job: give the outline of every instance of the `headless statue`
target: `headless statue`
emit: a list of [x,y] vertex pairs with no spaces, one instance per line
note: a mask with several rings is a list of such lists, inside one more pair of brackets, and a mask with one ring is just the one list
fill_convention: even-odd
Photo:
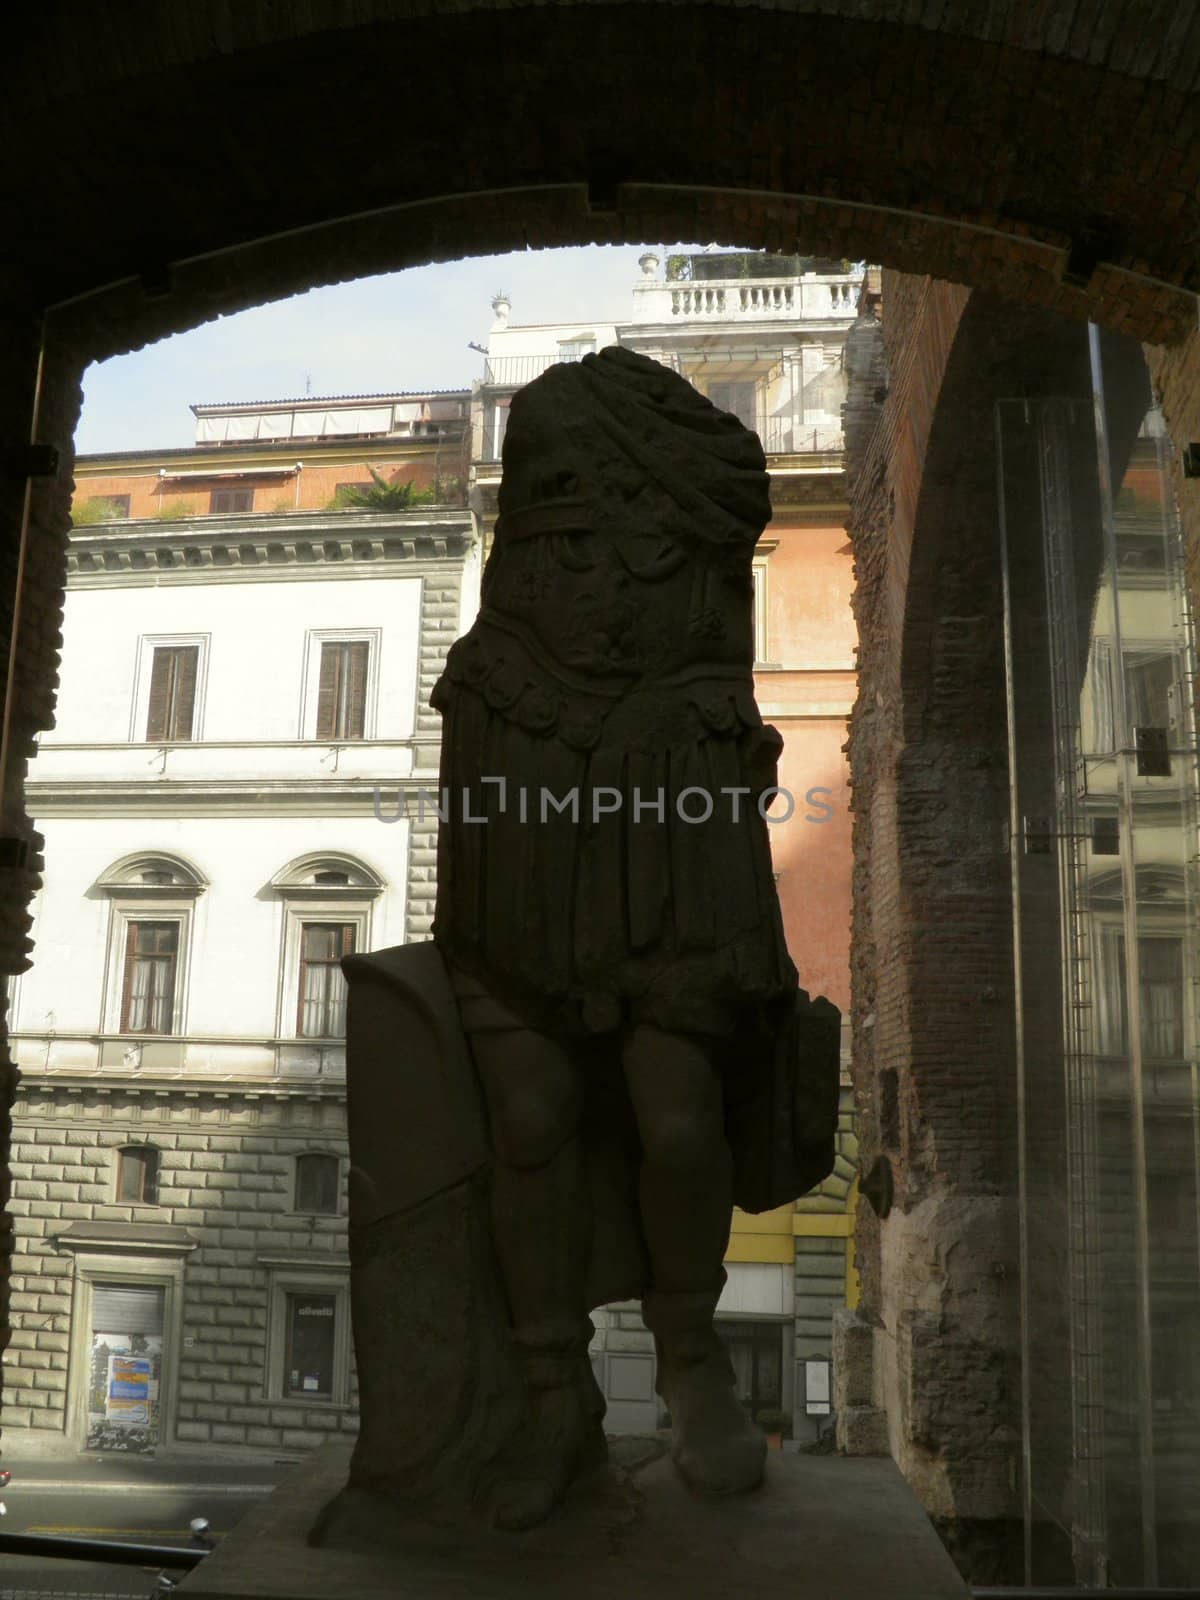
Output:
[[[692,1487],[719,1494],[748,1489],[761,1481],[766,1443],[736,1397],[732,1368],[713,1326],[734,1202],[756,1210],[793,1200],[830,1170],[836,1107],[837,1012],[822,1000],[809,1007],[785,947],[764,816],[782,740],[760,718],[753,695],[752,552],[771,511],[759,439],[666,368],[619,347],[546,371],[514,398],[505,442],[498,517],[476,624],[452,649],[432,701],[444,717],[435,941],[445,962],[485,1101],[491,1146],[490,1221],[514,1353],[528,1394],[523,1448],[501,1469],[491,1502],[494,1522],[515,1529],[543,1521],[576,1478],[604,1458],[603,1403],[589,1367],[590,1310],[603,1300],[638,1296],[656,1342],[659,1390],[672,1415],[675,1464]],[[595,1126],[613,1113],[615,1082],[629,1117],[626,1244],[618,1248],[604,1230],[620,1180],[596,1156]]]

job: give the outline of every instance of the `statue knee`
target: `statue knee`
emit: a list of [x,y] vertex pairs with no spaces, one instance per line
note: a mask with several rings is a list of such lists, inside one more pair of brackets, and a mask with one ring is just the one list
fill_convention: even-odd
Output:
[[523,1031],[490,1036],[476,1044],[476,1054],[487,1099],[493,1146],[498,1159],[506,1165],[518,1168],[536,1168],[547,1164],[578,1130],[582,1099],[574,1065],[558,1046],[538,1035]]
[[701,1108],[682,1107],[661,1110],[643,1120],[640,1131],[644,1157],[649,1164],[659,1169],[683,1173],[710,1168],[723,1134],[720,1124]]
[[493,1143],[499,1158],[507,1165],[519,1168],[535,1168],[545,1165],[576,1132],[577,1121],[557,1099],[533,1089],[515,1092],[507,1098],[502,1114],[492,1120]]

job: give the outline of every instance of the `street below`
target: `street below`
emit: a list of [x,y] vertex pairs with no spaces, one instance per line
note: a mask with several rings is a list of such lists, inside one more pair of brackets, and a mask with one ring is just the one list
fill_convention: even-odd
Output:
[[[20,1532],[66,1538],[95,1539],[194,1548],[189,1523],[203,1516],[218,1541],[291,1470],[287,1463],[252,1464],[89,1455],[72,1461],[10,1463],[14,1477],[2,1496],[8,1512],[0,1523],[0,1535]],[[54,1600],[58,1597],[116,1597],[125,1600],[156,1594],[160,1566],[138,1567],[0,1552],[0,1594],[7,1600]],[[167,1569],[170,1577],[182,1579],[183,1569]]]

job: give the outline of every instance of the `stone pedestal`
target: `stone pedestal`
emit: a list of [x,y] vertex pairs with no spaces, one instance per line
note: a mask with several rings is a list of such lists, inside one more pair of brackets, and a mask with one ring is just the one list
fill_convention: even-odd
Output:
[[731,1594],[752,1594],[759,1600],[840,1600],[841,1596],[887,1595],[888,1600],[966,1600],[968,1590],[891,1460],[772,1453],[766,1483],[753,1494],[714,1500],[693,1495],[683,1486],[658,1440],[613,1440],[613,1466],[576,1486],[561,1511],[546,1524],[523,1535],[405,1528],[383,1507],[376,1508],[377,1545],[355,1552],[312,1547],[307,1541],[323,1510],[345,1485],[350,1449],[337,1443],[325,1447],[247,1516],[178,1589],[187,1600],[432,1600],[647,1600],[727,1600]]

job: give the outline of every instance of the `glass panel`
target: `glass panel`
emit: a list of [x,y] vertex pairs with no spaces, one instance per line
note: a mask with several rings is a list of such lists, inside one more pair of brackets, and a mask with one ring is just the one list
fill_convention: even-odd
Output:
[[296,1210],[326,1214],[336,1214],[338,1207],[338,1191],[339,1163],[337,1157],[316,1153],[298,1156],[296,1172]]
[[117,1200],[122,1202],[154,1204],[157,1200],[158,1151],[149,1147],[127,1147],[118,1152]]
[[173,922],[159,923],[138,922],[129,924],[127,949],[126,994],[124,1030],[135,1033],[170,1034],[172,1026],[175,966],[178,945],[179,924]]
[[288,1293],[287,1298],[287,1336],[285,1358],[285,1395],[317,1399],[332,1399],[336,1309],[336,1296],[332,1294],[306,1293]]
[[299,1033],[301,1037],[341,1038],[345,1036],[346,1023],[347,987],[340,966],[341,956],[354,952],[355,930],[353,924],[304,924],[302,936]]
[[1013,890],[1021,1158],[1023,1459],[1027,1582],[1105,1587],[1187,1585],[1200,1564],[1200,1507],[1193,1490],[1200,1439],[1200,1096],[1197,1083],[1198,911],[1198,788],[1193,702],[1196,672],[1164,430],[1150,399],[1142,357],[1128,342],[1091,330],[1092,401],[1002,402],[998,407],[1009,700]]

